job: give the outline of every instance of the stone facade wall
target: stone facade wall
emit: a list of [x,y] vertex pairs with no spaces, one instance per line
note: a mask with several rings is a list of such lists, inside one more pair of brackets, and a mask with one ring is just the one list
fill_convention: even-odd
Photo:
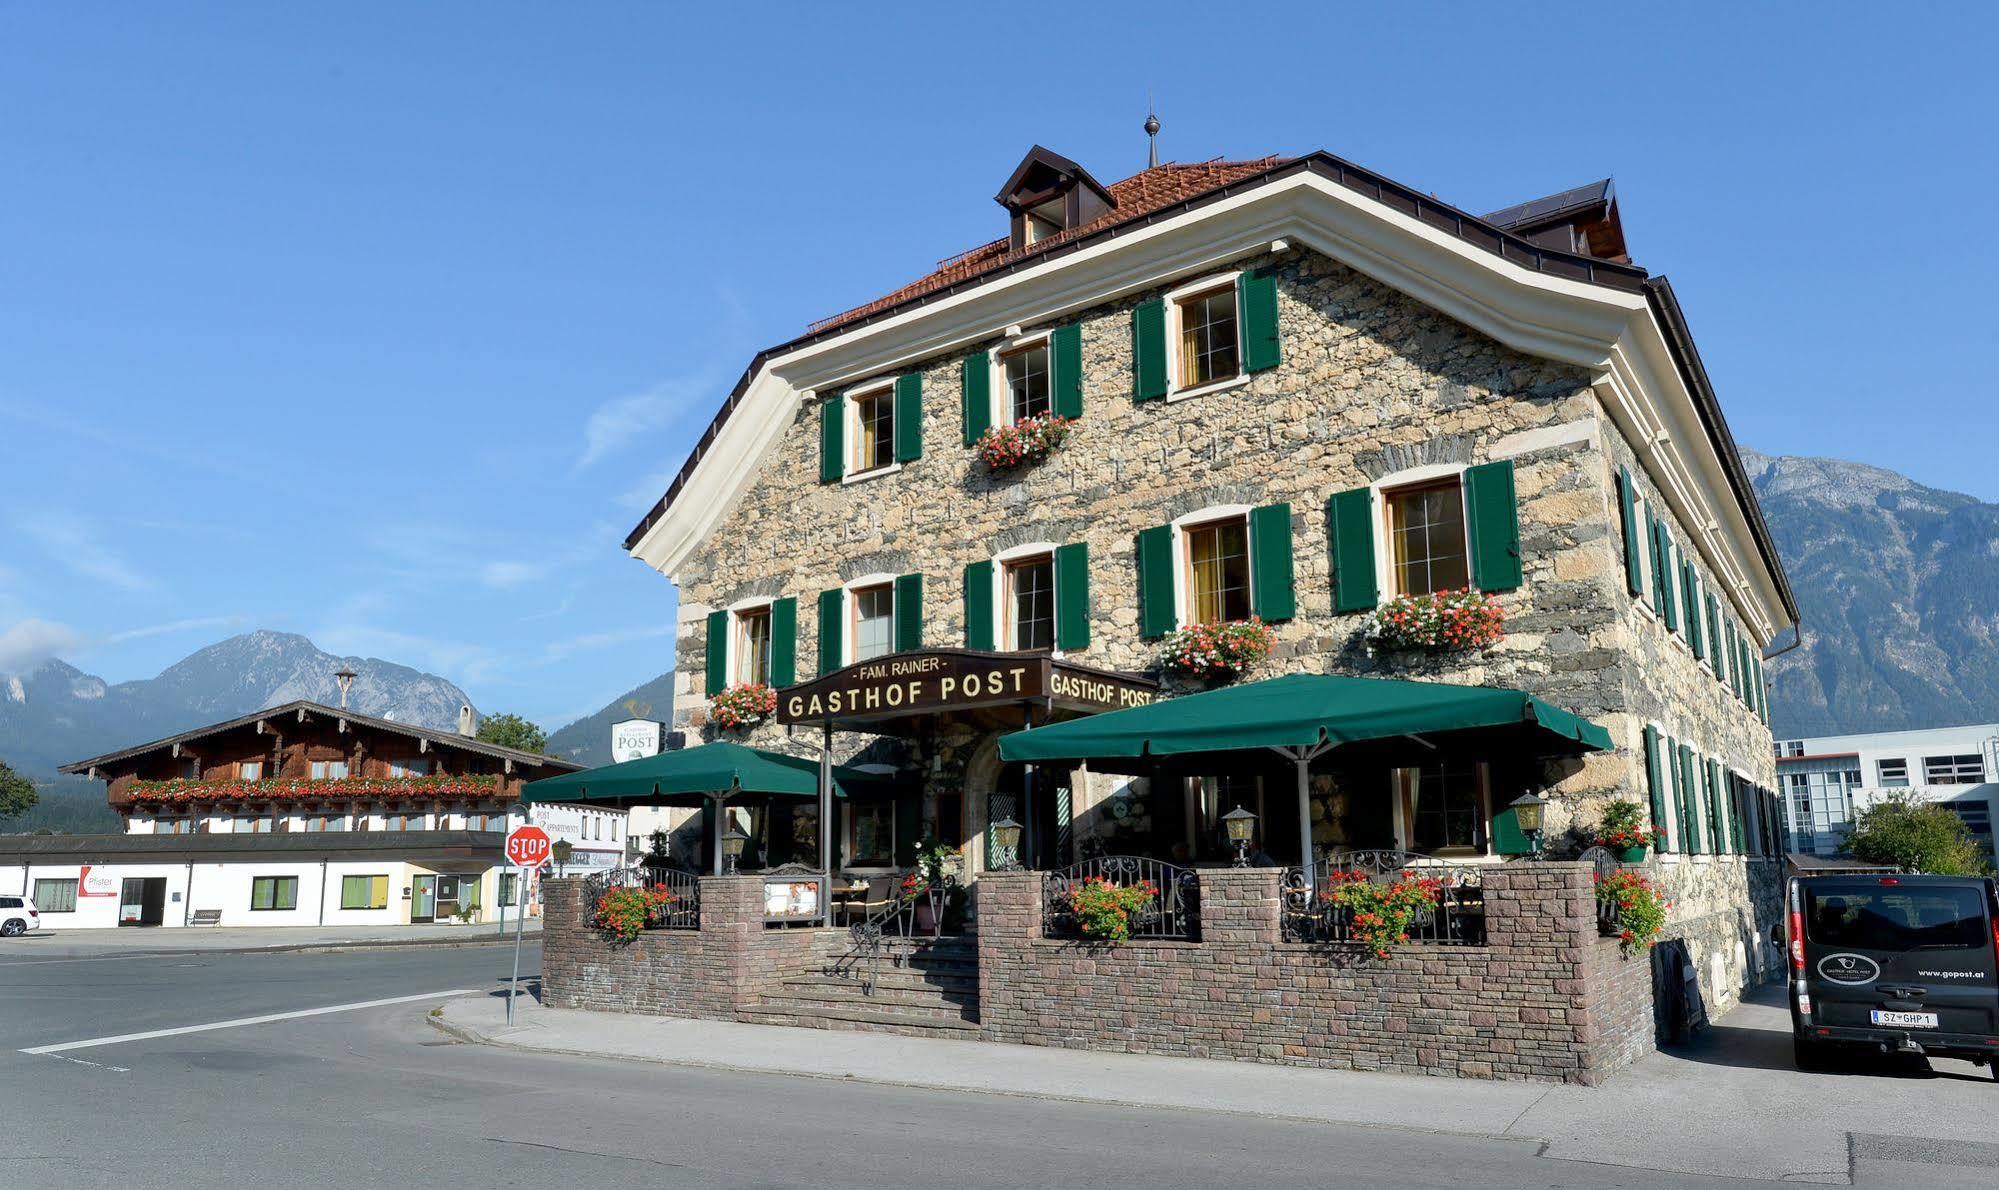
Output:
[[990,1040],[1074,1048],[1178,1055],[1334,1068],[1594,1083],[1651,1049],[1653,1014],[1650,963],[1597,936],[1589,866],[1555,862],[1509,865],[1487,874],[1488,947],[1407,946],[1383,962],[1350,950],[1280,942],[1277,874],[1267,868],[1202,872],[1202,942],[1093,945],[1042,938],[1039,873],[993,873],[983,878],[980,942],[982,1028]]

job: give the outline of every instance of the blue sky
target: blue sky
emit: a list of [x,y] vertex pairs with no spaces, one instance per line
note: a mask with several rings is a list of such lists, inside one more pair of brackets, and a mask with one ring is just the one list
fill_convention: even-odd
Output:
[[1992,295],[1996,24],[1988,9],[1927,7],[1916,21],[1858,8],[1675,5],[1638,16],[1598,4],[1485,6],[1106,6],[1011,42],[997,9],[726,5],[683,13],[660,5],[0,5],[0,671],[54,652],[112,680],[148,676],[196,647],[252,626],[304,631],[329,650],[386,657],[452,677],[486,710],[514,709],[556,727],[671,666],[673,589],[618,548],[753,353],[1004,231],[992,193],[1037,140],[1114,181],[1143,166],[1146,95],[1156,96],[1169,160],[1326,149],[1477,212],[1614,174],[1635,260],[1673,279],[1738,439],[1763,450],[1857,458],[1999,500],[1989,360],[1999,337]]

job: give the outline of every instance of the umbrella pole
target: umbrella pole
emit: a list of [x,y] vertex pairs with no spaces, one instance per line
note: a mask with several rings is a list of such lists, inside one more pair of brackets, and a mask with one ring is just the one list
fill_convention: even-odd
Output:
[[1310,889],[1316,889],[1309,805],[1309,763],[1306,750],[1301,748],[1296,755],[1296,785],[1302,857],[1301,866],[1306,887]]
[[831,927],[832,859],[832,755],[833,733],[830,720],[824,724],[819,775],[819,868],[824,882],[819,897],[823,925]]
[[714,811],[711,817],[711,838],[709,842],[713,858],[712,865],[712,874],[720,877],[723,873],[722,837],[726,828],[725,823],[727,808],[727,795],[714,795],[712,799]]

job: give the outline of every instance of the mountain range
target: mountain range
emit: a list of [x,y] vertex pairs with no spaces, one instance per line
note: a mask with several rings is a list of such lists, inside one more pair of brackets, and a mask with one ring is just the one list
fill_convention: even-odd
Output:
[[[1833,459],[1768,455],[1745,449],[1743,458],[1801,605],[1800,647],[1770,661],[1773,729],[1781,738],[1999,721],[1999,505],[1921,484],[1887,469]],[[297,634],[255,630],[201,649],[151,679],[111,684],[57,659],[22,674],[0,674],[0,758],[38,781],[49,782],[60,764],[300,698],[338,704],[334,673],[344,666],[357,673],[349,704],[363,713],[444,729],[454,727],[467,694],[443,678],[384,660],[330,655]],[[609,762],[610,724],[629,717],[672,721],[671,671],[613,699],[598,712],[552,733],[547,750],[586,765]],[[58,824],[72,829],[111,828],[95,784],[62,778],[43,788],[46,805],[9,829]]]

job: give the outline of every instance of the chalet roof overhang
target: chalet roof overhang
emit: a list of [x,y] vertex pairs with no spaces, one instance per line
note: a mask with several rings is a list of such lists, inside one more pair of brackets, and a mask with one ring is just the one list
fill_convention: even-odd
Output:
[[93,771],[140,758],[159,751],[173,751],[202,740],[262,723],[282,735],[286,726],[315,718],[402,736],[437,747],[513,762],[518,767],[569,772],[584,767],[566,759],[493,744],[451,732],[361,714],[304,699],[280,705],[98,756],[59,766],[60,773],[97,776]]
[[816,393],[984,341],[1006,325],[1041,323],[1266,251],[1281,240],[1340,261],[1524,353],[1587,368],[1596,391],[1762,644],[1798,621],[1796,600],[1672,288],[1641,268],[1549,249],[1325,153],[1290,160],[1172,206],[1123,220],[836,327],[812,333],[757,354],[662,498],[625,539],[626,550],[671,578],[752,480],[795,419],[797,405]]

